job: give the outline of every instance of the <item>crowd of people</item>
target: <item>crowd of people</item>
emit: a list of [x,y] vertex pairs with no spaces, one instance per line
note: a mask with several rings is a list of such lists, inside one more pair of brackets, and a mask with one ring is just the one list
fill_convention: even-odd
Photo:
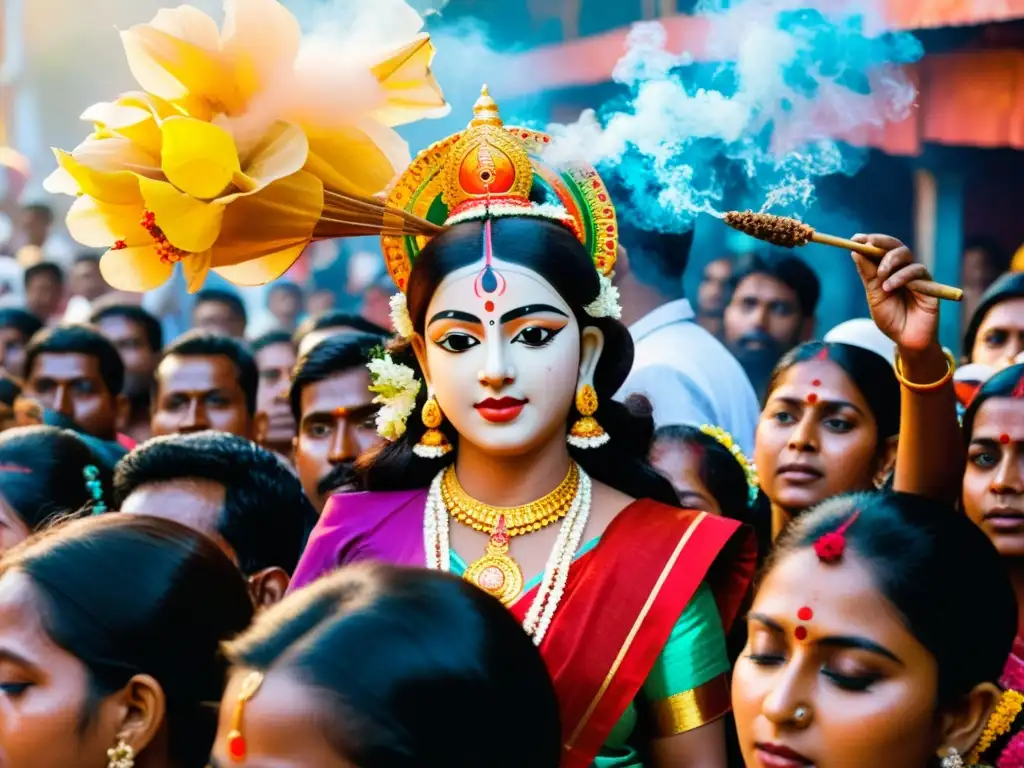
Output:
[[[940,302],[910,289],[929,272],[900,240],[881,234],[854,237],[886,253],[877,261],[852,253],[870,314],[822,333],[814,321],[821,286],[813,270],[796,256],[767,253],[707,262],[694,307],[683,292],[693,235],[642,230],[628,193],[584,165],[556,174],[538,157],[545,135],[506,127],[485,88],[466,132],[425,150],[391,187],[382,246],[387,275],[366,281],[362,315],[327,308],[325,296],[283,280],[268,289],[266,317],[251,323],[239,294],[219,286],[195,294],[187,333],[173,332],[153,301],[108,289],[97,257],[82,254],[67,268],[37,257],[0,299],[0,761],[10,768],[180,768],[270,766],[358,768],[863,768],[1024,768],[1024,398],[1024,277],[969,243],[970,308],[959,355],[938,343]],[[44,208],[27,210],[17,261],[45,253]],[[430,235],[395,235],[394,226],[428,211]]]

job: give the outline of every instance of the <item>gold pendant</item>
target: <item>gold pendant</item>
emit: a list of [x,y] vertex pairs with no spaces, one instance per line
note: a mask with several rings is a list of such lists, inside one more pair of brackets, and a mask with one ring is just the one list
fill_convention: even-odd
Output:
[[490,536],[485,554],[468,567],[463,578],[497,598],[506,606],[512,603],[521,593],[523,586],[523,575],[518,563],[508,555],[510,539],[503,514]]

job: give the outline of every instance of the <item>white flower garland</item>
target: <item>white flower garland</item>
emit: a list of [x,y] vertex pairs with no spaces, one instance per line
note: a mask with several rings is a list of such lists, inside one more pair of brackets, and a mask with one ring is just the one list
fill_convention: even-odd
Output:
[[[560,527],[556,543],[549,556],[540,586],[523,622],[524,629],[538,647],[542,643],[564,593],[570,569],[589,518],[592,495],[592,480],[579,467],[579,480],[572,504]],[[424,523],[424,547],[426,555],[426,568],[450,572],[450,557],[449,512],[445,506],[441,494],[442,471],[435,476],[428,493]]]
[[621,319],[622,313],[620,302],[620,292],[612,283],[611,277],[599,274],[600,290],[598,297],[584,308],[585,312],[593,318],[612,318],[617,320]]
[[394,328],[398,335],[406,339],[411,339],[415,332],[411,318],[409,314],[406,297],[405,293],[400,291],[390,298],[390,317]]
[[392,442],[398,439],[405,433],[407,420],[415,409],[417,396],[422,385],[412,368],[394,361],[386,351],[370,359],[367,365],[371,378],[370,391],[376,393],[373,402],[382,406],[378,411],[376,417],[377,432],[382,437]]

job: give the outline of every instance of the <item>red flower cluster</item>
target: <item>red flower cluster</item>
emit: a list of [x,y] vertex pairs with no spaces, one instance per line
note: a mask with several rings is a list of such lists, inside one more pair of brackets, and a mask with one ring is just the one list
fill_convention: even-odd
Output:
[[996,763],[996,768],[1024,768],[1024,733],[1017,733],[1013,738],[1001,754]]
[[840,532],[830,532],[823,535],[814,543],[814,547],[816,554],[821,561],[828,563],[833,563],[841,560],[844,554],[846,546],[845,534]]

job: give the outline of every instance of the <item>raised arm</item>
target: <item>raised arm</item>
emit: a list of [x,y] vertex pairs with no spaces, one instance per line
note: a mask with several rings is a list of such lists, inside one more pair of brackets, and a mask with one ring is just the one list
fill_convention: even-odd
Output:
[[952,503],[958,498],[964,467],[964,457],[952,377],[954,362],[942,349],[937,337],[939,306],[937,299],[916,294],[905,287],[911,280],[931,278],[925,266],[915,262],[909,249],[896,238],[877,235],[856,235],[855,240],[884,249],[888,253],[877,263],[859,253],[852,254],[864,286],[872,317],[878,328],[896,344],[898,356],[897,372],[901,385],[901,415],[894,483],[895,490],[919,494]]

